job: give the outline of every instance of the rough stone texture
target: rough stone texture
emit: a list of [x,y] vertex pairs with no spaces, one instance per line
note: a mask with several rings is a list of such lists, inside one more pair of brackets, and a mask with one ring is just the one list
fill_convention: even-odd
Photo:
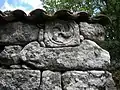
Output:
[[13,69],[22,69],[23,70],[24,69],[29,70],[33,70],[31,68],[25,65],[12,65],[8,68]]
[[48,71],[43,71],[42,76],[41,90],[62,90],[61,85],[61,74],[58,72],[54,72],[47,70]]
[[40,47],[39,43],[37,42],[32,42],[25,46],[21,52],[20,51],[20,56],[22,60],[29,64],[30,64],[35,67],[41,69],[41,68],[45,69],[54,70],[65,70],[70,69],[68,70],[75,69],[83,70],[98,69],[106,69],[107,67],[110,63],[110,56],[108,52],[104,50],[100,47],[94,42],[89,40],[84,40],[81,44],[80,46],[76,47],[72,47],[54,48],[46,48]]
[[18,22],[14,22],[16,23],[11,23],[4,25],[0,25],[0,44],[20,44],[18,45],[23,44],[25,44],[31,41],[36,40],[37,40],[39,30],[36,26],[27,24],[26,23]]
[[22,47],[18,45],[14,45],[12,46],[5,46],[4,50],[0,53],[0,64],[9,65],[15,64],[19,64],[20,63],[19,54],[22,49]]
[[40,71],[34,70],[36,71],[32,70],[4,70],[0,69],[0,90],[39,90],[38,87],[39,89],[40,81]]
[[[0,25],[0,90],[117,90],[114,86],[114,82],[113,82],[111,73],[103,71],[89,71],[92,70],[106,70],[108,65],[110,64],[110,56],[108,52],[104,50],[100,47],[94,42],[93,41],[102,41],[104,40],[104,36],[105,34],[103,26],[99,24],[89,24],[85,22],[80,22],[79,26],[76,22],[72,21],[57,20],[53,20],[45,23],[45,26],[40,24],[35,25],[21,22],[13,22],[6,24]],[[50,16],[45,15],[47,13],[43,11],[42,10],[42,14],[40,9],[36,9],[34,12],[33,10],[31,14],[32,17],[27,16],[29,17],[27,19],[34,21],[34,15],[39,13],[39,14],[43,16],[44,15],[48,18]],[[38,69],[42,71],[42,73],[39,71],[34,69]],[[18,10],[17,15],[19,11],[21,15],[21,11]],[[23,45],[27,45],[22,49]],[[66,12],[66,15],[68,15],[69,12]],[[5,46],[7,45],[13,45],[11,46]],[[63,9],[63,15],[64,13],[65,9],[64,11]],[[54,71],[49,71],[49,70],[53,70]],[[86,40],[86,39],[90,39],[90,40]],[[78,71],[74,71],[76,70],[80,70]],[[81,70],[85,70],[84,71],[80,71]],[[56,13],[55,16],[56,18]],[[46,71],[43,70],[48,70]],[[59,72],[62,71],[61,73]]]
[[22,70],[23,69],[32,70],[31,68],[25,65],[21,65]]
[[39,42],[41,47],[46,47],[45,43],[43,42],[44,38],[44,29],[40,29],[38,39]]
[[10,69],[21,69],[21,65],[12,65],[11,64]]
[[62,77],[63,89],[66,90],[116,90],[115,86],[114,88],[115,85],[111,75],[111,73],[103,71],[69,71],[65,73],[62,75]]
[[89,24],[85,22],[81,22],[80,25],[80,31],[82,35],[83,35],[85,39],[88,39],[96,41],[104,41],[105,36],[105,32],[103,26],[99,24]]
[[79,28],[78,24],[77,24],[73,21],[65,21],[61,20],[58,20],[54,21],[46,23],[44,38],[45,38],[44,41],[46,46],[51,47],[56,47],[71,46],[75,46],[80,44],[80,39],[79,35],[80,37],[79,32]]

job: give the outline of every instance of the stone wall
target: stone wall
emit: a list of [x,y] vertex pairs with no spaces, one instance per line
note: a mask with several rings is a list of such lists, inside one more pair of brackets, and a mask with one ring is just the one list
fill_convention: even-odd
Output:
[[44,28],[39,28],[38,25],[28,23],[18,22],[14,22],[2,25],[0,25],[0,69],[0,90],[116,90],[114,81],[113,81],[111,73],[107,71],[107,68],[110,64],[110,57],[109,52],[103,49],[93,41],[100,41],[104,40],[104,29],[102,25],[98,24],[90,24],[86,22],[80,22],[80,24],[78,24],[73,20],[67,20],[67,21],[56,19],[58,20],[53,20],[46,23],[45,24]]

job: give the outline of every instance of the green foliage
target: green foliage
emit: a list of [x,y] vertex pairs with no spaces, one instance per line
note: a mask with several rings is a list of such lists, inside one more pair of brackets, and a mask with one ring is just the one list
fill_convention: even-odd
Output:
[[117,90],[120,90],[120,69],[118,70],[117,70],[113,72],[112,71],[113,78],[116,83]]
[[109,0],[109,3],[108,0],[107,1],[101,13],[104,13],[105,14],[111,19],[112,23],[110,25],[106,26],[105,31],[106,29],[106,39],[104,43],[103,48],[104,48],[110,52],[112,65],[113,65],[114,69],[116,69],[120,68],[120,0]]
[[113,70],[114,70],[118,68],[120,68],[120,41],[114,40],[109,40],[107,41],[103,41],[98,43],[101,47],[108,51],[109,51],[109,52],[111,56],[111,63],[113,67],[110,68]]
[[44,8],[45,8],[47,12],[52,13],[53,13],[59,10],[64,9],[76,12],[77,11],[86,11],[90,13],[91,14],[92,14],[96,11],[94,10],[98,10],[102,8],[103,7],[103,3],[101,3],[101,0],[44,0]]
[[102,12],[103,13],[105,14],[111,19],[112,23],[111,25],[106,26],[106,41],[104,43],[103,48],[104,48],[109,51],[109,52],[111,56],[111,62],[112,66],[110,68],[113,74],[113,78],[116,84],[117,89],[120,90],[120,0],[106,0],[106,4],[103,9]]
[[105,4],[103,11],[101,12],[105,13],[109,18],[110,16],[110,18],[112,22],[111,26],[110,24],[109,27],[106,28],[108,28],[106,34],[107,32],[107,36],[106,39],[109,40],[116,40],[120,41],[120,0],[109,0],[109,2],[106,2],[106,6]]

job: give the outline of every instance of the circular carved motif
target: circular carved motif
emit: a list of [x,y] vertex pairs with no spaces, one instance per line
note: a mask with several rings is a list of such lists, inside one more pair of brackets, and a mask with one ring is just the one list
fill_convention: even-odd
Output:
[[[74,40],[76,36],[75,37],[76,33],[75,35],[75,30],[73,29],[77,29],[75,27],[75,22],[71,22],[67,21],[58,20],[47,24],[46,26],[45,33],[45,38],[46,36],[45,40],[46,38],[45,42],[46,42],[48,46],[53,46],[51,45],[56,46],[65,46],[70,45],[74,43]],[[78,32],[79,34],[79,31]]]
[[48,31],[48,36],[51,41],[52,42],[56,44],[64,44],[69,43],[72,39],[74,35],[74,31],[72,28],[70,31],[71,26],[72,25],[68,24],[65,23],[61,25],[62,24],[58,23],[56,25],[52,27],[52,30],[51,28],[49,33]]

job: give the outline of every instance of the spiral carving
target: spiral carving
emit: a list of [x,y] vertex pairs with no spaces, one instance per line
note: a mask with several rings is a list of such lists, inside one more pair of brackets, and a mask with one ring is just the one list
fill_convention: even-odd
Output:
[[46,24],[45,33],[45,42],[46,46],[53,47],[68,46],[72,46],[76,45],[75,46],[79,44],[79,28],[77,24],[73,21],[67,21],[59,20],[55,20],[57,21],[50,22]]

